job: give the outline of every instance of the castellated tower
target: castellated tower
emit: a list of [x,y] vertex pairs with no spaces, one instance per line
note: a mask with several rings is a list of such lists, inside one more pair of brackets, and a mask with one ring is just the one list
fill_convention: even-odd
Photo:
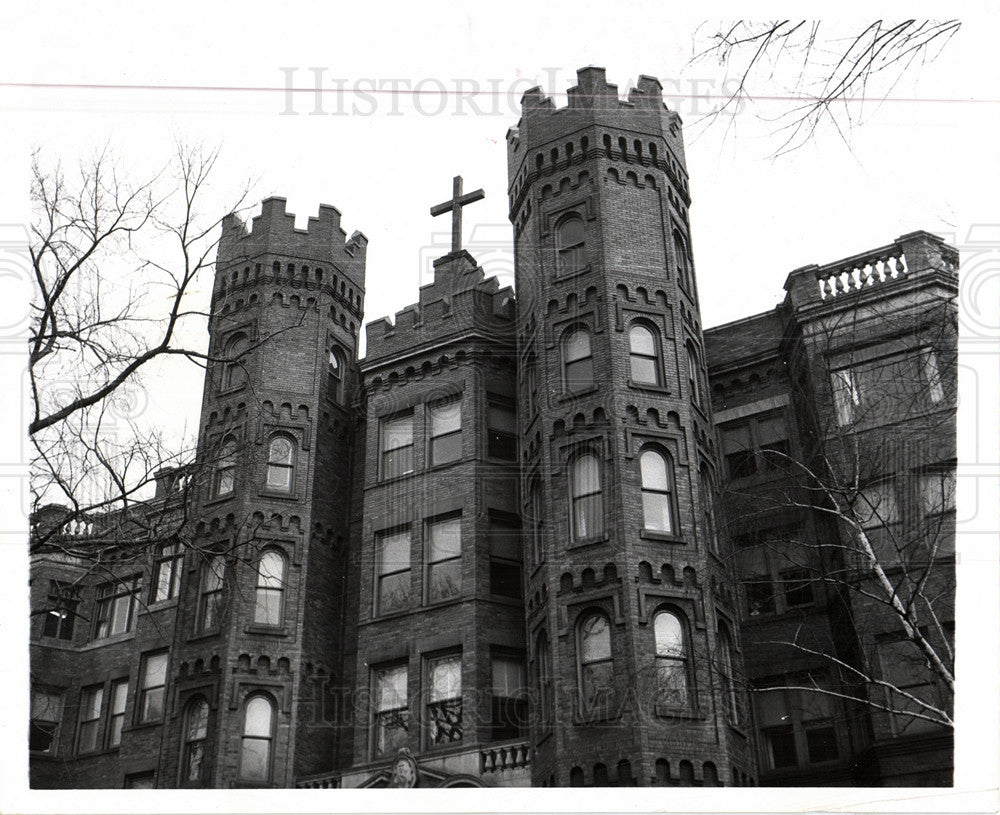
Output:
[[347,586],[350,484],[353,465],[350,416],[357,383],[357,342],[362,316],[367,238],[357,231],[347,240],[336,208],[323,205],[304,231],[295,228],[295,216],[285,212],[285,199],[268,198],[248,229],[233,215],[224,221],[211,307],[209,355],[200,425],[196,544],[202,556],[187,558],[170,671],[175,689],[171,703],[178,749],[165,749],[164,762],[192,762],[183,742],[195,730],[206,732],[199,768],[164,766],[160,777],[209,786],[291,786],[295,776],[331,769],[351,747],[337,707],[338,691],[354,681],[343,653],[353,641],[354,611]]
[[660,82],[644,75],[624,102],[601,68],[582,69],[561,110],[535,88],[524,94],[520,124],[508,133],[509,203],[515,238],[521,497],[526,529],[526,609],[531,681],[540,703],[532,722],[533,785],[718,785],[754,772],[748,740],[748,706],[733,671],[738,659],[732,588],[716,535],[714,492],[719,479],[688,220],[690,196],[679,116],[664,106]]

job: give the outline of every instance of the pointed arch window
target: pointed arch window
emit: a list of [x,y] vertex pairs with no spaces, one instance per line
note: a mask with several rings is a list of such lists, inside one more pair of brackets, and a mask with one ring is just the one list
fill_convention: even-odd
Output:
[[691,272],[690,260],[687,243],[680,231],[674,228],[673,233],[673,241],[675,260],[675,264],[678,282],[691,293]]
[[185,714],[183,751],[181,761],[182,785],[196,785],[207,780],[205,770],[206,744],[208,731],[209,705],[204,697],[198,696],[191,700],[187,706]]
[[221,498],[233,493],[235,485],[235,479],[237,444],[236,440],[230,437],[222,442],[215,470],[214,489],[214,497]]
[[571,523],[573,540],[578,541],[595,538],[603,534],[604,530],[603,519],[603,501],[601,493],[601,480],[600,467],[597,457],[590,453],[586,453],[576,458],[572,465],[571,478]]
[[583,618],[578,630],[578,647],[580,674],[580,688],[583,710],[592,710],[610,701],[613,695],[614,679],[614,668],[611,649],[610,626],[608,618],[603,612],[592,612]]
[[215,628],[219,625],[222,606],[225,566],[225,559],[221,556],[214,556],[204,563],[202,568],[201,581],[197,613],[199,630],[207,630]]
[[702,399],[700,368],[697,352],[692,344],[689,342],[685,345],[690,397],[692,402],[696,405],[700,406],[703,404]]
[[675,499],[672,461],[667,453],[655,449],[647,449],[640,454],[641,491],[644,529],[672,535],[675,531]]
[[707,465],[702,464],[700,471],[700,495],[706,533],[708,537],[708,544],[711,551],[718,553],[718,543],[715,518],[715,493],[714,482]]
[[573,214],[565,217],[559,222],[556,228],[557,260],[557,270],[559,274],[565,274],[584,268],[584,255],[585,235],[583,219],[578,215]]
[[238,776],[241,781],[266,783],[270,780],[275,716],[275,704],[269,697],[262,695],[254,695],[249,698],[245,705],[243,730],[241,739]]
[[656,385],[660,385],[660,368],[658,339],[650,327],[641,323],[634,323],[629,330],[630,366],[630,377],[633,383]]
[[224,349],[224,362],[222,384],[224,390],[234,389],[242,385],[246,382],[245,356],[250,344],[248,336],[243,333],[238,333],[227,340]]
[[294,481],[295,447],[291,439],[285,436],[275,436],[270,442],[268,450],[268,458],[266,480],[266,487],[270,490],[287,493],[292,492]]
[[336,348],[330,348],[328,360],[329,388],[330,399],[338,403],[342,403],[344,396],[343,388],[344,378],[344,359],[342,353]]
[[254,623],[259,625],[278,626],[282,625],[286,564],[286,558],[282,553],[274,549],[270,549],[261,554],[258,564],[258,573],[255,594]]
[[565,391],[576,392],[588,389],[594,385],[594,372],[590,332],[583,328],[577,328],[567,333],[563,340],[563,375]]
[[655,655],[658,686],[658,698],[662,703],[676,707],[688,705],[688,692],[687,649],[683,622],[677,614],[668,610],[661,610],[654,615]]

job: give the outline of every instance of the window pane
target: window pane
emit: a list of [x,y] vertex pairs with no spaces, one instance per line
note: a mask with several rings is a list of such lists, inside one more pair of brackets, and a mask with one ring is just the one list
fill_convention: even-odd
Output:
[[273,710],[273,704],[263,696],[255,696],[246,704],[246,714],[244,728],[244,735],[251,736],[270,737],[272,724]]
[[521,598],[521,568],[519,564],[500,560],[490,560],[490,593],[497,595],[512,598]]
[[631,377],[634,382],[645,384],[658,384],[656,360],[652,358],[635,356],[630,357]]
[[598,492],[600,488],[599,466],[596,458],[591,455],[584,455],[576,460],[573,470],[573,493],[574,497],[582,496]]
[[162,718],[164,710],[164,687],[159,687],[146,690],[143,693],[143,701],[140,716],[140,721],[149,721]]
[[583,661],[588,662],[605,659],[610,659],[611,655],[609,622],[603,615],[592,615],[585,620],[581,627],[581,648]]
[[412,446],[408,446],[389,451],[384,454],[383,465],[383,478],[391,478],[403,475],[413,471],[413,453]]
[[428,570],[428,602],[436,602],[460,595],[461,587],[461,562],[458,558],[431,565]]
[[291,464],[293,447],[290,441],[283,437],[279,437],[272,440],[270,445],[269,462],[276,464]]
[[431,464],[434,465],[444,464],[460,460],[462,453],[462,437],[460,432],[446,436],[432,439],[431,444]]
[[399,749],[408,745],[408,710],[402,709],[382,713],[379,713],[376,717],[374,742],[375,740],[375,756],[378,757],[395,755]]
[[795,746],[794,734],[792,727],[775,728],[765,732],[764,736],[771,768],[778,769],[797,766],[798,762]]
[[660,612],[655,616],[654,625],[656,652],[657,656],[674,656],[681,657],[685,656],[683,628],[679,619],[673,614],[669,612]]
[[133,596],[129,593],[128,595],[116,597],[113,603],[111,625],[111,635],[127,632],[130,626]]
[[436,436],[460,430],[461,426],[461,401],[454,401],[432,407],[430,412],[431,418],[431,435]]
[[[461,519],[457,517],[429,524],[429,561],[432,562],[460,556],[461,552],[461,534],[460,529]],[[407,550],[407,561],[410,556]]]
[[167,599],[172,596],[173,574],[176,563],[174,560],[166,560],[158,563],[157,568],[157,572],[155,602]]
[[583,697],[584,706],[589,708],[613,701],[614,695],[614,670],[612,661],[608,660],[582,666],[583,692]]
[[806,731],[807,746],[810,763],[815,763],[836,760],[838,755],[834,726],[818,728],[811,728]]
[[642,492],[642,496],[644,527],[650,531],[672,532],[671,504],[669,495],[661,493]]
[[629,334],[630,346],[631,353],[649,356],[655,356],[655,346],[653,333],[647,327],[640,325],[636,325],[631,327]]
[[284,559],[282,555],[275,551],[268,551],[261,556],[259,564],[257,585],[270,588],[281,588],[283,584],[284,566]]
[[521,693],[525,688],[525,670],[523,660],[512,657],[492,657],[492,691],[494,695],[499,696],[513,697]]
[[603,531],[603,516],[602,497],[599,493],[586,497],[574,499],[574,534],[576,539],[580,540],[601,535]]
[[287,466],[270,464],[267,469],[267,486],[276,489],[284,491],[289,491],[291,487],[291,482],[292,468]]
[[281,613],[282,591],[278,589],[258,588],[255,594],[254,622],[263,625],[281,625]]
[[512,434],[517,432],[516,413],[514,409],[506,406],[491,404],[488,408],[488,426],[493,429],[504,431]]
[[380,540],[381,545],[380,568],[380,573],[384,574],[410,568],[410,540],[409,531],[383,536]]
[[461,741],[463,736],[462,707],[461,698],[429,703],[427,707],[428,718],[430,726],[430,739],[432,744],[438,744]]
[[207,734],[209,711],[208,703],[202,700],[190,708],[188,723],[187,734],[187,740],[197,740],[206,738]]
[[565,359],[567,364],[590,356],[590,334],[585,330],[576,330],[569,335],[565,341]]
[[584,241],[584,227],[581,218],[572,217],[563,221],[560,225],[558,231],[558,242],[560,248],[565,248]]
[[402,572],[382,577],[379,582],[379,613],[384,614],[403,609],[409,606],[410,598],[410,575],[409,570]]
[[407,666],[402,665],[381,670],[376,673],[376,711],[383,711],[403,707],[407,705]]
[[762,726],[776,725],[786,723],[790,718],[784,690],[778,689],[758,690],[754,695],[758,713],[758,718]]
[[658,680],[657,699],[660,703],[675,706],[683,706],[687,704],[687,676],[685,663],[671,659],[657,659],[656,663]]
[[231,493],[234,489],[234,471],[230,468],[219,470],[218,479],[217,493],[219,496]]
[[81,703],[81,717],[84,719],[94,719],[100,717],[103,692],[102,687],[84,691]]
[[593,360],[589,357],[580,360],[567,363],[566,368],[566,384],[572,390],[577,390],[589,387],[594,384],[593,365]]
[[146,688],[165,684],[166,678],[167,660],[168,658],[166,652],[148,657],[146,663],[144,675],[143,687]]
[[641,481],[643,489],[660,491],[665,492],[669,490],[670,484],[667,472],[667,466],[666,461],[662,455],[652,450],[648,450],[640,456]]
[[243,737],[242,742],[242,748],[240,770],[240,777],[245,780],[258,781],[266,781],[268,776],[268,770],[270,743],[269,739],[249,738]]
[[224,558],[216,556],[211,558],[205,565],[203,576],[203,591],[214,591],[222,588],[225,565]]
[[455,656],[433,661],[430,667],[430,701],[438,701],[455,697],[461,695],[461,656]]
[[383,449],[387,451],[410,445],[413,443],[412,426],[412,416],[407,416],[387,421],[383,424]]

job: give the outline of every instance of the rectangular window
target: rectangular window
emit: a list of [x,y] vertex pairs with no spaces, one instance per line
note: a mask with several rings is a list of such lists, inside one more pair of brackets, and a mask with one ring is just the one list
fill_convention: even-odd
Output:
[[790,569],[781,572],[781,577],[785,604],[787,608],[802,607],[812,605],[814,601],[811,572],[805,569]]
[[490,592],[495,595],[517,599],[522,596],[522,562],[520,524],[516,519],[496,515],[491,513],[489,517],[489,528],[488,532],[490,565]]
[[203,564],[199,597],[198,614],[198,630],[205,631],[216,628],[220,623],[224,588],[225,562],[223,556],[213,556]]
[[138,724],[162,719],[164,712],[166,681],[168,658],[167,651],[154,654],[146,655],[143,661],[140,684],[138,704]]
[[42,635],[46,637],[52,637],[71,641],[79,602],[77,589],[69,584],[51,580],[45,610]]
[[410,604],[410,576],[411,558],[409,529],[397,532],[380,534],[376,542],[376,613],[382,615],[407,608]]
[[525,663],[522,657],[496,655],[492,656],[491,735],[492,740],[503,740],[520,738],[527,734],[528,720],[528,705],[526,695],[526,686]]
[[831,377],[837,421],[842,426],[859,420],[870,424],[896,420],[902,416],[912,415],[914,410],[933,408],[945,399],[945,384],[939,372],[937,357],[932,349],[925,349],[894,354],[878,359],[859,363],[832,372]]
[[954,470],[943,470],[920,474],[920,493],[922,509],[925,515],[935,515],[955,511],[956,505],[955,501],[956,475]]
[[374,715],[373,728],[373,758],[394,756],[400,748],[406,747],[408,743],[409,717],[407,685],[407,666],[404,664],[375,670],[373,674]]
[[79,722],[77,738],[77,752],[82,754],[95,751],[98,747],[103,696],[103,686],[95,686],[88,688],[84,688],[81,693]]
[[429,428],[430,442],[429,446],[430,466],[445,464],[460,460],[462,455],[461,400],[455,399],[429,407]]
[[413,472],[413,416],[411,414],[382,421],[380,447],[381,451],[381,479],[387,479],[396,477]]
[[929,401],[933,404],[938,404],[944,400],[945,396],[943,381],[939,371],[938,363],[936,354],[933,350],[927,349],[922,352],[922,371]]
[[182,563],[182,555],[180,543],[162,545],[159,555],[154,564],[153,579],[154,592],[152,602],[160,602],[177,596],[179,588]]
[[511,461],[517,461],[517,420],[516,413],[513,407],[491,402],[488,406],[487,424],[488,428],[488,457]]
[[840,757],[834,723],[835,713],[834,697],[823,692],[830,689],[823,679],[805,676],[788,676],[781,683],[790,687],[772,687],[756,690],[754,697],[767,766],[771,769],[781,769],[833,761]]
[[746,600],[747,611],[750,616],[757,616],[763,614],[774,614],[776,611],[774,586],[769,576],[763,575],[743,582]]
[[852,509],[858,523],[865,529],[872,529],[881,527],[899,520],[899,510],[897,501],[895,481],[887,481],[862,489],[852,505]]
[[914,713],[933,716],[932,712],[923,707],[920,702],[939,707],[941,700],[935,677],[917,645],[908,639],[880,642],[878,647],[883,679],[890,687],[885,689],[886,706],[891,710],[892,725],[896,735],[909,735],[938,729],[940,725],[926,719],[915,717]]
[[850,424],[854,419],[861,402],[860,395],[853,372],[849,369],[832,372],[831,377],[836,415],[838,425],[843,426]]
[[123,678],[114,681],[111,686],[108,737],[108,747],[114,747],[119,746],[121,742],[121,737],[125,716],[129,679]]
[[108,583],[98,587],[97,596],[95,639],[104,638],[131,631],[138,599],[138,576],[118,582]]
[[461,515],[429,522],[427,528],[427,602],[433,603],[459,596],[461,592],[462,579],[461,544]]
[[463,738],[461,655],[457,654],[429,660],[427,668],[428,682],[428,696],[426,721],[428,726],[428,741],[431,746],[459,741]]
[[31,695],[31,712],[29,738],[29,748],[31,752],[54,754],[57,746],[59,729],[62,717],[63,693],[39,688],[32,688]]

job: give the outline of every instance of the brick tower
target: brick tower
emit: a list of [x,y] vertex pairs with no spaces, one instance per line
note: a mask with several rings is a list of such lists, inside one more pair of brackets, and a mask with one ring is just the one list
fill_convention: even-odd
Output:
[[526,608],[531,682],[539,700],[532,725],[533,785],[716,785],[755,775],[746,733],[747,707],[733,670],[738,660],[731,587],[715,530],[714,495],[718,472],[688,221],[689,191],[679,116],[663,105],[659,81],[644,75],[624,102],[601,68],[581,69],[562,110],[536,88],[524,94],[520,124],[508,133],[509,202],[515,242],[522,510],[526,527]]
[[357,231],[347,240],[336,209],[327,205],[299,231],[282,198],[268,198],[248,229],[233,215],[224,222],[211,309],[209,354],[201,417],[195,543],[200,552],[186,557],[168,686],[174,688],[166,707],[170,733],[158,779],[164,786],[291,786],[295,776],[332,768],[337,752],[351,750],[331,721],[330,687],[351,684],[341,670],[355,615],[346,586],[351,467],[351,401],[357,387],[356,356],[364,290],[366,237]]

